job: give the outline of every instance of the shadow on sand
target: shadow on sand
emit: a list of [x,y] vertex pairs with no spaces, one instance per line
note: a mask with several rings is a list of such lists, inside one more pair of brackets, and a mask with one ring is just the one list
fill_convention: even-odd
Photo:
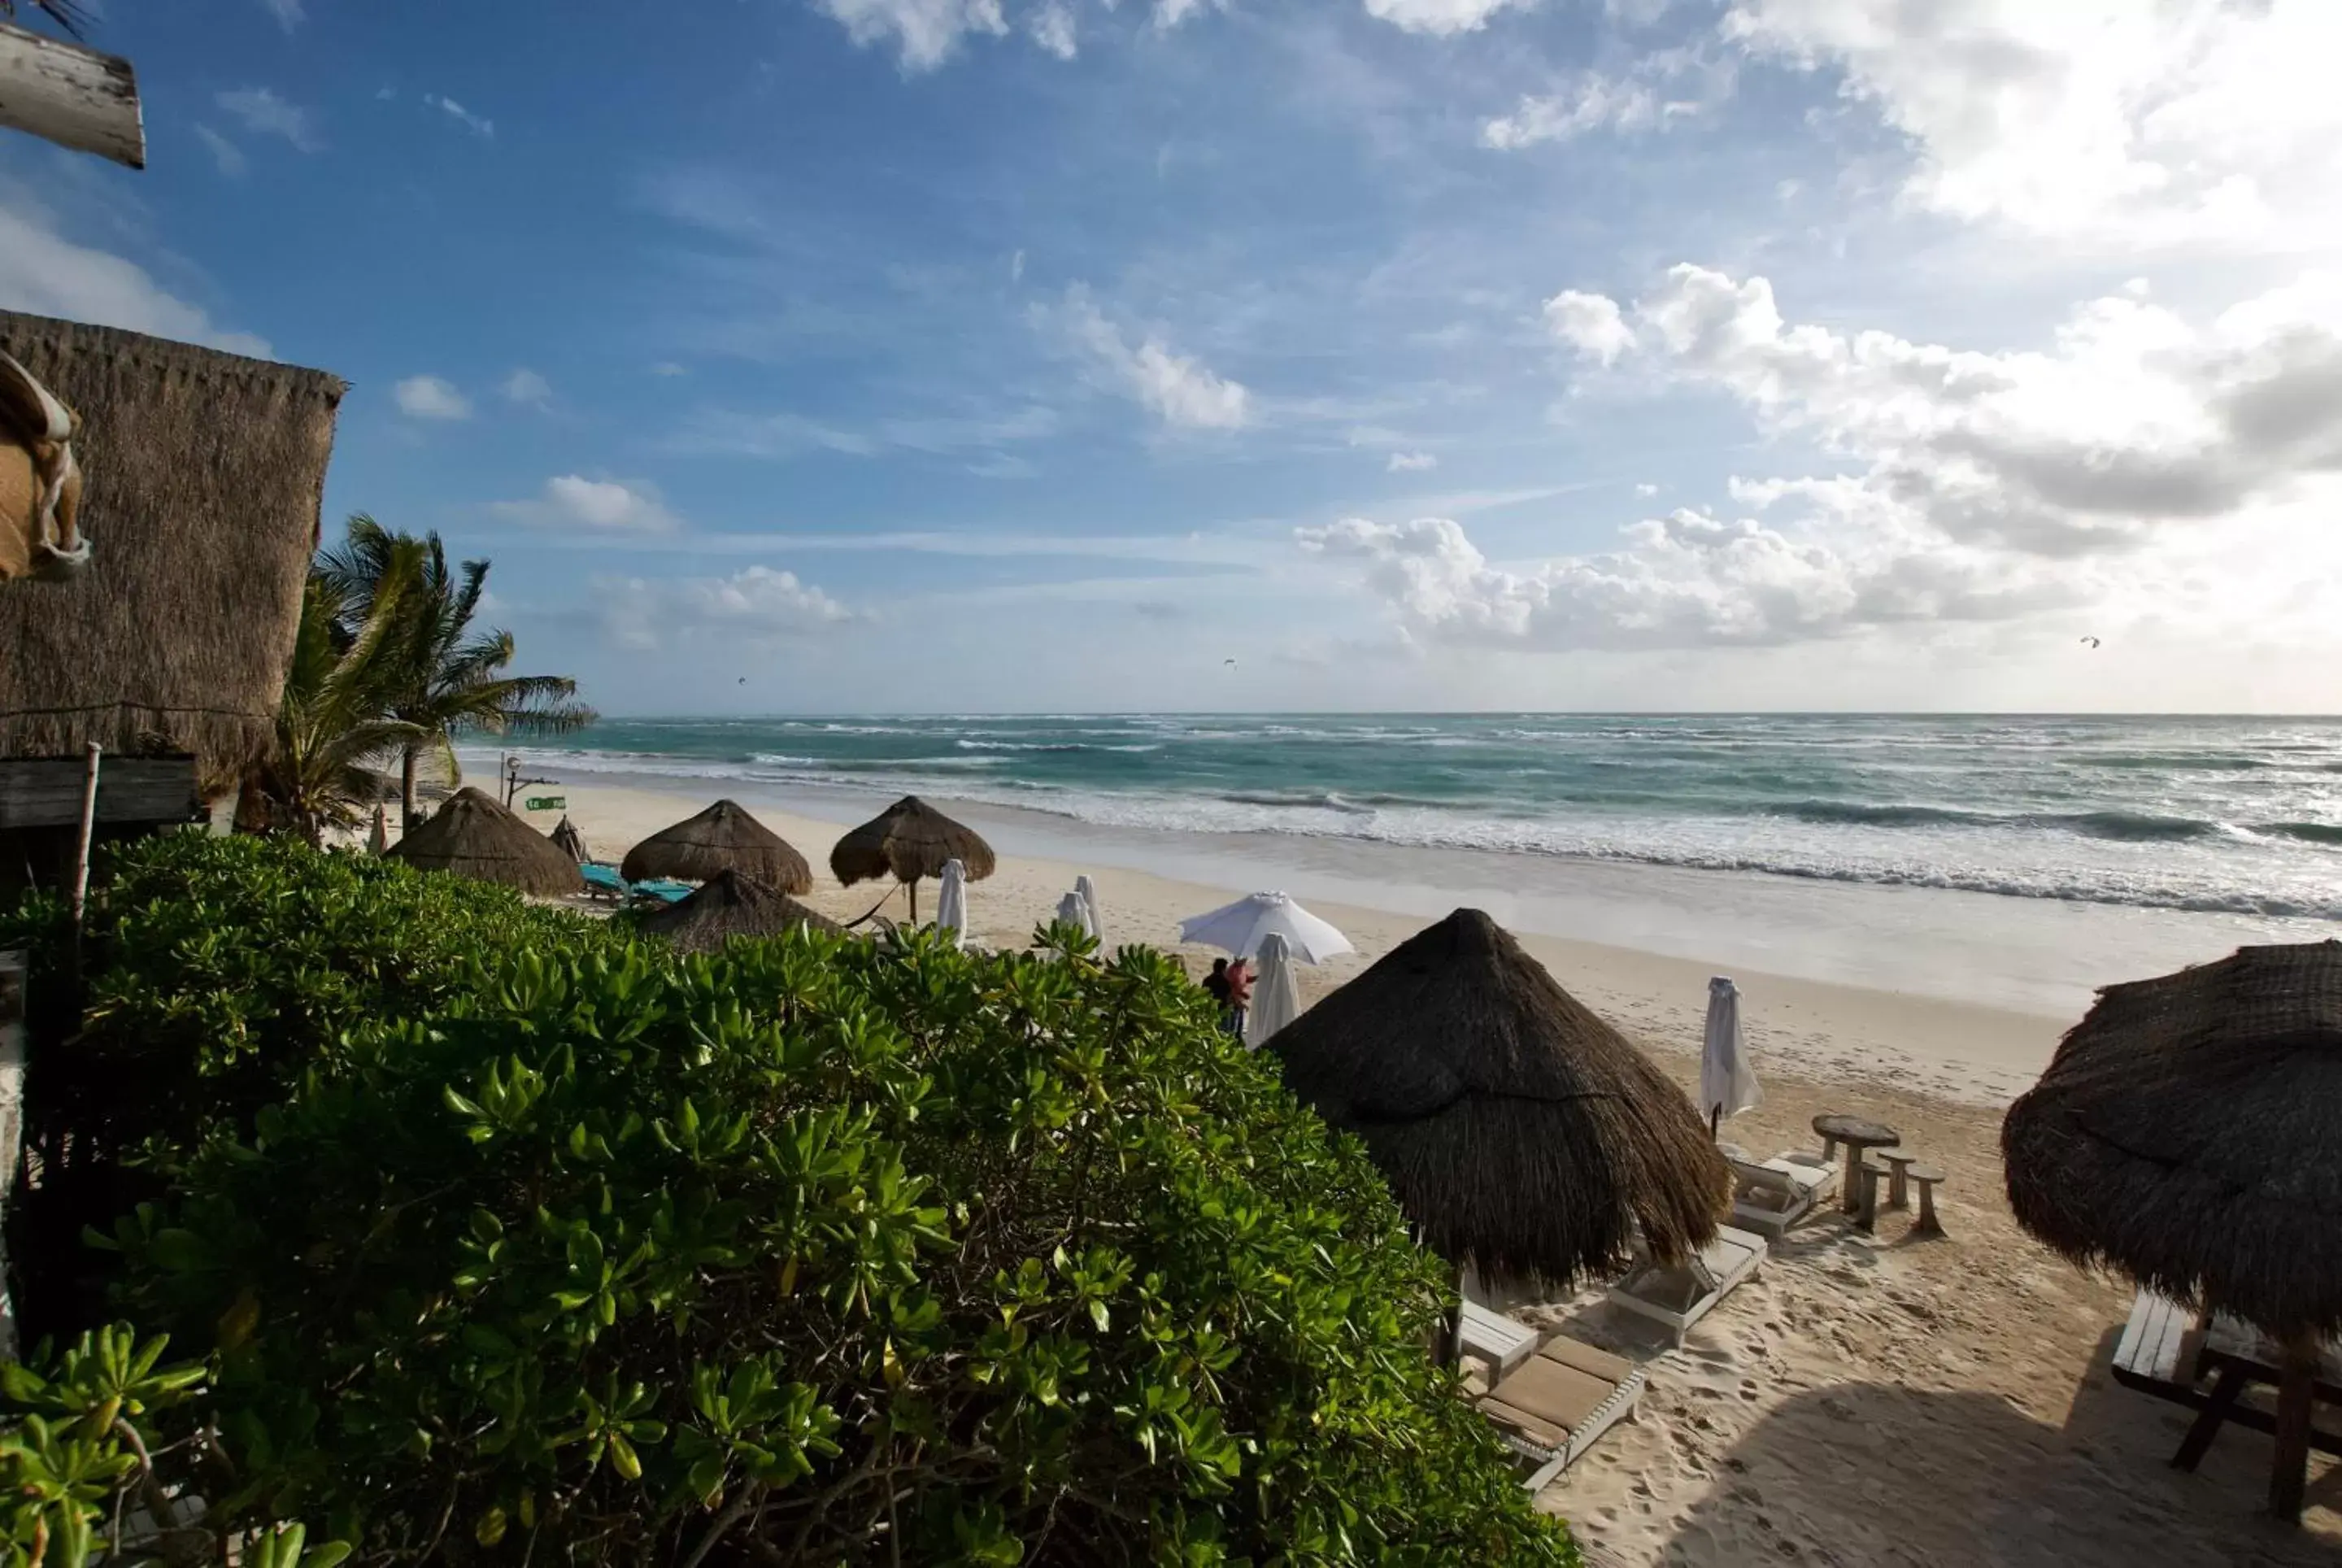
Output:
[[1658,1560],[1664,1563],[1769,1563],[2022,1565],[2109,1564],[2114,1568],[2342,1564],[2342,1465],[2314,1455],[2303,1528],[2282,1527],[2263,1514],[2272,1440],[2231,1425],[2193,1475],[2168,1468],[2189,1412],[2116,1384],[2107,1370],[2116,1334],[2107,1332],[2061,1425],[2039,1422],[1997,1394],[1923,1391],[1877,1382],[1845,1384],[1799,1395],[1769,1413],[1729,1451],[1713,1488],[1679,1527]]

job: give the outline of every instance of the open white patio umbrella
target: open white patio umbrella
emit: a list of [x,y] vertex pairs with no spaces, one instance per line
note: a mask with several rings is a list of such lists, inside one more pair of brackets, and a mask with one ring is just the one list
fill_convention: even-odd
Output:
[[941,870],[936,925],[937,930],[949,933],[954,947],[963,946],[966,939],[967,914],[965,868],[960,860],[953,859],[946,861]]
[[1701,1108],[1712,1125],[1760,1103],[1762,1094],[1746,1051],[1740,1021],[1739,995],[1734,982],[1726,977],[1711,978],[1704,1040],[1701,1076]]
[[1076,877],[1075,890],[1084,900],[1089,917],[1089,934],[1103,943],[1102,915],[1097,893],[1093,879],[1085,873]]
[[1286,938],[1272,931],[1262,940],[1258,951],[1258,970],[1246,1021],[1245,1037],[1246,1045],[1256,1050],[1300,1016],[1300,1002],[1296,968]]
[[1336,927],[1311,913],[1281,891],[1256,892],[1232,904],[1181,921],[1181,940],[1221,949],[1238,958],[1251,958],[1258,952],[1263,940],[1272,934],[1284,937],[1291,958],[1315,965],[1356,950]]

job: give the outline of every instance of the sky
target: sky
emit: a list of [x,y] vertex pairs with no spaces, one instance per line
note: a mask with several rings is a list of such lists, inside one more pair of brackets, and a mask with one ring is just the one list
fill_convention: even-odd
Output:
[[139,172],[0,132],[0,304],[326,368],[348,380],[325,500],[328,538],[355,510],[492,560],[490,618],[516,635],[526,671],[567,673],[610,715],[1185,709],[2342,710],[2342,5],[2299,0],[696,0],[689,5],[223,0],[201,6],[105,0],[90,42],[135,64],[150,152]]

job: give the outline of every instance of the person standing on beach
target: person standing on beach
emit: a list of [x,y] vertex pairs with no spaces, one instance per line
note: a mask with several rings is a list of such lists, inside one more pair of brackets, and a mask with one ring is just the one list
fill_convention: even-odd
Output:
[[1243,1040],[1254,976],[1246,959],[1238,957],[1226,970],[1228,995],[1226,1017],[1229,1032]]
[[1229,984],[1227,976],[1228,961],[1225,957],[1214,960],[1210,972],[1201,982],[1201,987],[1214,999],[1224,1013],[1230,1002]]

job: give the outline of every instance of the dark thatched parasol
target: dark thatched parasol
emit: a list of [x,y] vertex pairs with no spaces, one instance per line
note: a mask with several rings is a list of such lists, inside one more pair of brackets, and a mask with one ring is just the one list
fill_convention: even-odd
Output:
[[591,859],[590,852],[581,832],[565,813],[549,836],[551,841],[568,854],[575,862],[584,864]]
[[[2109,987],[2067,1037],[2036,1086],[2009,1108],[2001,1135],[2008,1195],[2019,1224],[2077,1264],[2114,1266],[2160,1294],[2251,1322],[2276,1342],[2278,1383],[2269,1505],[2278,1518],[2299,1519],[2323,1340],[2342,1330],[2342,941],[2241,949],[2226,960],[2147,980]],[[2237,1388],[2232,1363],[2176,1463],[2188,1468]]]
[[0,603],[0,757],[75,756],[95,740],[110,753],[193,752],[206,800],[230,790],[271,746],[312,553],[317,544],[321,496],[344,382],[323,373],[114,329],[0,311],[0,344],[84,419],[75,447],[86,486],[79,519],[95,552],[87,568],[69,581],[10,583]]
[[637,843],[625,857],[620,874],[628,881],[665,877],[686,881],[708,881],[725,869],[741,870],[791,895],[810,892],[813,883],[811,867],[802,855],[732,799],[724,799],[697,814]]
[[1676,1263],[1713,1238],[1730,1188],[1726,1169],[1689,1098],[1612,1027],[1576,1000],[1486,913],[1464,908],[1401,945],[1269,1040],[1292,1090],[1335,1126],[1358,1134],[1426,1241],[1451,1261],[1493,1274],[1561,1285],[1615,1268],[1628,1257],[1637,1227],[1658,1261]]
[[936,810],[915,796],[906,796],[877,817],[840,838],[830,853],[830,868],[843,884],[892,877],[910,889],[912,919],[916,920],[916,884],[922,878],[939,877],[946,861],[960,859],[966,877],[972,881],[988,878],[996,869],[996,857],[990,846],[972,829]]
[[2067,1035],[2037,1085],[2009,1108],[2001,1134],[2008,1194],[2018,1222],[2076,1263],[2112,1265],[2159,1293],[2240,1316],[2278,1339],[2342,1332],[2342,941],[2243,949],[2220,961],[2102,990],[2087,1016]]
[[388,855],[424,868],[513,886],[529,893],[554,895],[581,891],[584,884],[576,864],[563,851],[487,794],[468,786],[456,791],[433,816],[389,849]]
[[778,889],[745,873],[727,869],[717,873],[687,898],[646,919],[639,929],[666,938],[676,947],[692,951],[716,950],[733,937],[772,937],[797,926],[841,935],[846,928],[798,902]]

